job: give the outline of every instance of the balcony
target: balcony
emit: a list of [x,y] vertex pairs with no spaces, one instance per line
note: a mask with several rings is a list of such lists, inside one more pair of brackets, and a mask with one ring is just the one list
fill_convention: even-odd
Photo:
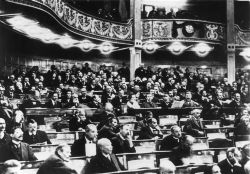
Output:
[[82,36],[103,41],[110,41],[114,43],[127,44],[132,44],[133,34],[133,21],[131,20],[127,23],[122,23],[110,21],[93,16],[80,11],[68,4],[66,0],[5,0],[8,2],[29,7],[35,8],[45,12],[52,16],[58,23],[71,32],[75,33]]
[[190,42],[204,42],[214,44],[226,44],[226,28],[224,24],[201,20],[185,19],[142,19],[143,37],[143,42],[149,41],[160,42],[171,42],[175,41]]

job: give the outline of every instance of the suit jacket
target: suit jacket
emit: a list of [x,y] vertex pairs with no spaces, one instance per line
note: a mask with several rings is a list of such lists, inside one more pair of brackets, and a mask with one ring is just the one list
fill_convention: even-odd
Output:
[[4,136],[1,140],[0,138],[0,147],[5,144],[7,144],[11,142],[11,138],[9,134],[5,133],[4,132]]
[[48,144],[52,144],[47,135],[46,132],[39,130],[37,130],[36,135],[35,134],[34,139],[31,135],[30,136],[28,131],[26,131],[24,132],[23,137],[23,142],[27,143],[28,144],[33,144],[42,143],[46,142]]
[[[115,165],[112,159],[112,161],[111,161],[107,158],[102,155],[102,154],[99,153],[91,159],[89,164],[87,164],[85,172],[87,174],[102,173],[118,171],[118,170]],[[121,170],[125,170],[124,168],[114,154],[111,154],[115,159],[117,162]]]
[[82,136],[81,138],[75,141],[71,147],[71,156],[75,157],[76,156],[84,156],[86,155],[85,148],[86,141],[85,136]]
[[77,174],[77,172],[73,169],[72,169],[65,165],[64,161],[56,155],[54,154],[47,159],[45,161],[40,167],[38,170],[37,174]]
[[69,124],[69,130],[72,131],[78,131],[80,127],[81,128],[85,129],[87,125],[93,123],[88,120],[90,119],[87,119],[83,121],[84,120],[79,120],[75,117],[74,117],[70,119]]
[[107,138],[111,140],[112,138],[116,137],[119,130],[114,129],[105,125],[100,129],[100,131],[98,133],[98,139],[105,138]]
[[155,108],[158,106],[153,102],[144,102],[143,104],[142,102],[141,108]]
[[219,166],[221,170],[221,174],[244,174],[244,172],[243,168],[242,168],[238,166],[233,166],[233,167],[228,163],[227,159],[225,159],[221,161],[218,163],[218,167]]
[[132,147],[129,146],[129,144],[128,140],[123,140],[120,136],[119,134],[118,136],[117,136],[113,138],[112,139],[113,152],[114,154],[123,153],[135,153],[136,151],[134,146]]
[[162,140],[160,150],[163,151],[167,150],[171,150],[175,147],[179,146],[181,143],[181,138],[177,139],[172,136],[174,135],[169,135],[167,136]]
[[186,133],[189,134],[195,137],[198,137],[203,135],[199,134],[199,131],[204,131],[203,129],[203,125],[201,121],[200,122],[198,121],[193,117],[192,117],[188,119],[185,126],[184,127],[184,132],[188,132]]
[[151,139],[157,136],[159,136],[161,138],[164,136],[161,134],[156,133],[152,132],[150,128],[147,126],[142,128],[140,129],[142,130],[140,130],[138,139]]
[[53,100],[51,99],[50,98],[46,104],[46,107],[51,108],[61,108],[62,106],[61,102],[57,101],[56,103],[51,101]]
[[21,161],[34,161],[38,159],[35,157],[33,152],[31,148],[28,144],[21,142],[19,147],[18,150],[15,148],[13,143],[12,142],[8,142],[10,143],[4,145],[0,147],[0,162],[3,162],[10,159],[15,159]]

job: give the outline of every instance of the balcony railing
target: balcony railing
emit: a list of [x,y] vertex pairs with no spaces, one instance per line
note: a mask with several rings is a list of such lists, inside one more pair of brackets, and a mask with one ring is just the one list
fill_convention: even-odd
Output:
[[104,41],[110,41],[120,43],[132,43],[133,35],[133,21],[131,20],[127,23],[122,23],[110,21],[93,16],[92,16],[72,7],[64,0],[6,0],[6,1],[17,4],[35,8],[46,12],[54,17],[58,22],[69,30],[80,35],[98,39]]
[[250,30],[245,30],[239,29],[241,28],[237,25],[235,25],[235,44],[238,46],[250,46]]
[[175,41],[175,40],[191,42],[202,41],[212,43],[222,43],[220,44],[226,43],[226,29],[224,24],[206,21],[201,20],[183,19],[144,19],[143,21],[142,19],[143,37],[143,41],[161,41],[159,42]]

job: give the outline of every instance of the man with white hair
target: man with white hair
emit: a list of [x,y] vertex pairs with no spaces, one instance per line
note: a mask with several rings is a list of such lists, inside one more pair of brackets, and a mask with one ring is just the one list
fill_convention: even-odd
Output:
[[47,159],[45,161],[41,166],[38,171],[37,174],[77,174],[77,172],[73,169],[70,168],[67,164],[70,160],[70,156],[71,152],[70,150],[70,146],[66,144],[62,144],[58,146],[57,147],[54,154],[53,154]]
[[86,167],[85,173],[87,174],[98,173],[102,173],[118,171],[124,170],[124,168],[120,163],[116,156],[113,154],[112,153],[113,147],[110,140],[106,138],[99,139],[97,143],[98,151],[97,155],[93,157],[90,161],[90,162]]
[[202,122],[200,118],[201,110],[199,109],[195,109],[191,111],[192,116],[188,119],[185,126],[184,127],[184,132],[186,132],[186,133],[195,137],[200,137],[204,136],[204,131]]

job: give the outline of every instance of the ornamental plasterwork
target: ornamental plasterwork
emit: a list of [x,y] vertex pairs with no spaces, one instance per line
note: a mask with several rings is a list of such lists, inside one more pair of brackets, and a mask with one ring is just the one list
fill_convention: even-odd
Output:
[[192,41],[202,40],[210,42],[216,42],[222,43],[226,42],[226,33],[225,28],[223,24],[208,22],[209,21],[189,20],[174,20],[168,19],[164,20],[160,19],[162,20],[143,20],[142,24],[143,26],[143,39],[144,41],[149,40],[161,41],[168,40],[183,40]]
[[[108,21],[97,18],[94,17],[84,13],[76,9],[75,9],[68,4],[63,1],[65,0],[32,0],[33,3],[37,3],[48,8],[59,18],[66,24],[72,28],[76,30],[95,37],[113,40],[132,41],[133,35],[133,23],[130,19],[130,22],[125,24]],[[31,6],[30,0],[8,0],[9,2],[20,3],[25,4],[25,3]]]
[[239,26],[235,26],[235,43],[240,46],[250,46],[250,31],[248,30],[249,31],[245,30],[245,31],[240,29]]

